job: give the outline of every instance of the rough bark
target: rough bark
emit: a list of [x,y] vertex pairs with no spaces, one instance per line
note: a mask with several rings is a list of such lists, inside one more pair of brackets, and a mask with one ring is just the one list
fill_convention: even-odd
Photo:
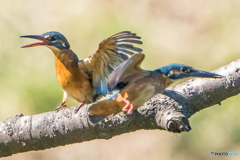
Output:
[[197,78],[189,80],[171,88],[167,89],[161,94],[156,95],[131,115],[127,115],[123,113],[108,117],[99,123],[95,124],[92,123],[88,115],[88,106],[81,108],[77,114],[74,114],[74,108],[65,109],[58,112],[49,112],[35,115],[27,116],[20,114],[0,122],[0,157],[7,156],[21,152],[25,152],[33,150],[42,150],[53,147],[97,139],[108,139],[121,134],[143,129],[155,129],[166,130],[172,132],[179,132],[192,130],[191,129],[188,118],[197,112],[203,109],[211,106],[215,104],[221,104],[222,101],[232,96],[237,95],[240,91],[240,59],[231,63],[216,70],[215,73],[227,76],[221,79],[203,79]]

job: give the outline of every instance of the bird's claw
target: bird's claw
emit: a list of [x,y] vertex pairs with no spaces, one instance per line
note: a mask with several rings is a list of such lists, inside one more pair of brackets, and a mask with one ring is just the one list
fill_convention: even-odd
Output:
[[128,100],[124,99],[124,102],[127,104],[122,108],[123,112],[127,112],[127,114],[132,114],[133,112],[133,106]]
[[122,112],[126,112],[128,114],[132,114],[133,112],[133,111],[130,107],[129,109],[124,107],[122,110],[124,111]]
[[74,111],[75,115],[79,110],[84,104],[84,102],[80,104]]
[[67,102],[62,102],[58,107],[54,109],[54,110],[58,112],[60,108],[66,107],[68,106],[64,104]]

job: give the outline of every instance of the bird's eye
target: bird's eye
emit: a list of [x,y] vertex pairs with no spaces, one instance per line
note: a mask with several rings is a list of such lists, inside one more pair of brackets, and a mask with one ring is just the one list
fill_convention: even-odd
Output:
[[53,41],[57,39],[57,37],[56,36],[52,36],[51,39]]
[[185,73],[189,71],[188,70],[186,67],[183,67],[182,66],[181,71]]
[[194,69],[193,68],[183,67],[179,70],[183,73],[189,73],[194,71]]
[[49,41],[54,41],[58,38],[55,36],[45,35],[44,38]]

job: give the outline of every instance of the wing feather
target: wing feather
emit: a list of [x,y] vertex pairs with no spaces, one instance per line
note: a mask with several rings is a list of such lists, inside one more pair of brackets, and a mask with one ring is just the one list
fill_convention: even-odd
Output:
[[137,40],[125,39],[121,40],[118,40],[118,42],[125,42],[137,44],[142,44],[141,41]]
[[135,54],[130,58],[126,61],[124,62],[120,65],[109,75],[108,82],[108,89],[109,91],[113,91],[120,82],[127,83],[129,79],[127,78],[131,75],[133,75],[137,72],[141,70],[142,70],[140,66],[145,56],[145,55],[141,53],[136,53],[138,54]]
[[142,41],[138,40],[142,37],[136,36],[136,34],[129,31],[124,31],[116,34],[104,40],[100,43],[98,48],[96,52],[87,58],[81,61],[79,61],[79,68],[84,71],[88,73],[88,75],[91,75],[92,83],[95,91],[97,95],[101,95],[105,96],[108,93],[110,93],[107,88],[107,79],[111,72],[116,68],[123,62],[129,58],[129,56],[133,55],[138,52],[142,52],[142,49],[138,48],[131,44],[142,44]]

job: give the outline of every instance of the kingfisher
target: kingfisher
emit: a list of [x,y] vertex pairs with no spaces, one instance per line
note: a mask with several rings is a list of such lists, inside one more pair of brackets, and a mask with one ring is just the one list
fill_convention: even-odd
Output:
[[139,52],[142,52],[142,49],[134,46],[133,44],[142,44],[141,37],[137,36],[136,34],[129,31],[123,31],[113,35],[108,38],[103,40],[99,45],[95,53],[88,57],[82,60],[79,60],[77,55],[70,49],[70,45],[68,41],[65,36],[60,33],[56,31],[52,31],[41,34],[43,35],[25,35],[20,38],[30,38],[35,39],[40,41],[40,42],[22,46],[22,48],[32,47],[39,46],[43,46],[47,47],[52,50],[54,54],[56,71],[56,76],[59,83],[63,89],[63,98],[62,103],[54,110],[58,110],[63,107],[66,107],[66,102],[69,95],[74,99],[81,103],[75,110],[75,114],[85,104],[89,104],[94,102],[104,96],[110,93],[107,88],[107,79],[111,72],[123,62],[127,60],[132,55]]
[[110,91],[119,90],[119,92],[113,96],[105,100],[97,102],[91,105],[89,109],[89,114],[90,116],[99,118],[99,120],[107,116],[112,114],[116,114],[122,111],[126,112],[128,114],[132,114],[134,109],[138,108],[155,95],[161,92],[166,88],[177,80],[188,77],[214,78],[221,78],[225,76],[212,73],[195,69],[189,66],[182,64],[171,64],[157,69],[152,71],[142,69],[140,66],[145,57],[145,55],[141,53],[137,53],[117,67],[110,75],[108,81],[108,90]]

